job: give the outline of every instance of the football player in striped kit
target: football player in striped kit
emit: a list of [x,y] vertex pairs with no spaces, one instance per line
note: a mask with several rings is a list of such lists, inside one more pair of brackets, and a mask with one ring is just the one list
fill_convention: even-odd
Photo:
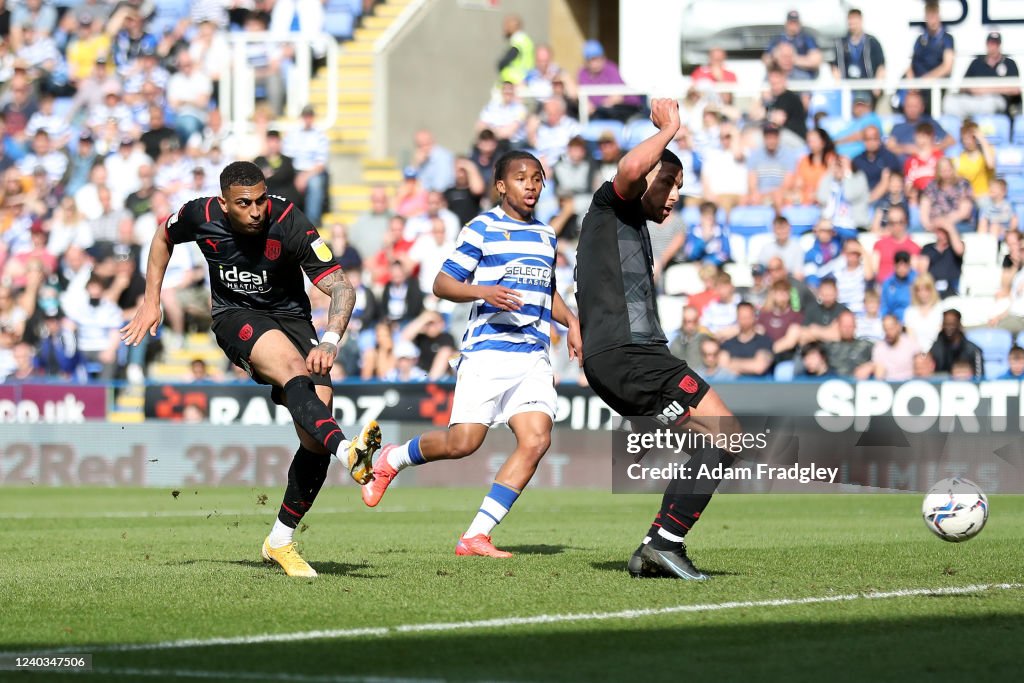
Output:
[[549,356],[551,319],[567,327],[569,356],[582,362],[582,345],[578,321],[555,290],[554,273],[557,238],[552,228],[534,218],[534,209],[544,185],[544,171],[538,159],[529,153],[513,150],[499,159],[495,168],[495,186],[501,198],[500,206],[477,217],[462,229],[455,251],[435,279],[432,292],[440,298],[473,304],[457,370],[457,379],[449,430],[424,433],[403,444],[385,446],[373,468],[374,480],[363,486],[363,500],[370,507],[378,505],[392,479],[404,468],[438,460],[457,459],[472,455],[482,444],[490,426],[506,423],[516,436],[517,447],[501,468],[471,524],[456,545],[456,555],[509,558],[512,554],[498,549],[491,543],[491,531],[501,522],[534,473],[549,444],[557,400]]

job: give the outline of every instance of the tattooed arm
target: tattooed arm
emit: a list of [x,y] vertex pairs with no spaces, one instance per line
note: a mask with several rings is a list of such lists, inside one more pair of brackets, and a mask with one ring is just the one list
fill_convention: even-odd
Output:
[[355,291],[342,270],[338,269],[320,279],[316,284],[319,289],[330,296],[327,326],[323,339],[307,356],[307,367],[311,373],[328,375],[337,356],[340,340],[348,326],[355,302]]

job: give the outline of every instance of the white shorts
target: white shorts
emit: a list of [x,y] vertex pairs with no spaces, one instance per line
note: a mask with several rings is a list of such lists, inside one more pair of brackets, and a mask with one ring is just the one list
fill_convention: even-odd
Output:
[[492,426],[506,423],[516,414],[528,412],[544,412],[554,420],[557,402],[552,369],[547,352],[517,353],[498,351],[477,351],[463,355],[458,368],[457,379],[449,425],[466,423]]

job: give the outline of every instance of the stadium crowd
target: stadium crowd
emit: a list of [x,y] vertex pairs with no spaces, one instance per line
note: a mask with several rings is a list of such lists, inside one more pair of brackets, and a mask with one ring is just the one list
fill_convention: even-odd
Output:
[[[1012,166],[1011,117],[1021,110],[1020,88],[949,93],[943,107],[954,114],[932,118],[921,92],[899,92],[891,104],[880,91],[855,91],[849,120],[788,89],[789,82],[816,78],[827,68],[839,79],[884,77],[885,55],[854,9],[832,65],[792,11],[765,54],[765,90],[751,103],[705,85],[736,82],[722,50],[712,49],[681,99],[682,126],[673,145],[686,170],[678,212],[651,233],[664,319],[672,351],[712,380],[841,376],[893,380],[946,376],[963,380],[1024,376],[1024,351],[1012,342],[1024,329],[1023,257],[1016,202],[1024,200],[1024,154]],[[281,108],[280,68],[291,55],[270,45],[247,55],[263,82],[263,99],[249,131],[228,130],[216,105],[228,30],[300,31],[321,0],[61,2],[25,0],[0,11],[0,129],[0,378],[15,382],[44,378],[145,380],[147,367],[163,351],[182,348],[187,330],[209,329],[208,275],[196,250],[176,248],[162,293],[166,324],[157,343],[126,349],[115,331],[133,314],[143,292],[147,245],[154,229],[185,200],[219,193],[216,176],[227,161],[251,158],[266,170],[269,191],[293,201],[318,225],[328,203],[327,138],[307,106],[297,126],[274,127]],[[580,86],[623,83],[617,68],[596,40],[583,45],[583,67],[574,75],[559,67],[550,45],[534,44],[518,18],[509,16],[494,92],[480,113],[464,154],[443,148],[428,129],[416,132],[400,185],[371,189],[370,208],[350,224],[322,228],[357,291],[357,305],[334,371],[337,380],[420,381],[447,377],[458,345],[460,310],[432,296],[432,280],[455,245],[461,225],[495,203],[491,175],[496,159],[508,149],[531,149],[543,162],[548,181],[536,213],[559,234],[556,283],[565,300],[572,303],[575,239],[594,190],[614,175],[619,157],[649,131],[643,97],[580,95]],[[925,4],[925,27],[906,75],[943,78],[952,70],[955,45],[942,28],[934,2]],[[1001,52],[1001,35],[991,32],[969,75],[1018,75],[1017,65]],[[564,353],[564,339],[555,329],[553,360],[560,381],[584,382]],[[192,379],[239,378],[235,370],[208,369],[197,361]],[[315,326],[322,330],[328,301],[311,287]],[[974,328],[982,301],[991,313]]]

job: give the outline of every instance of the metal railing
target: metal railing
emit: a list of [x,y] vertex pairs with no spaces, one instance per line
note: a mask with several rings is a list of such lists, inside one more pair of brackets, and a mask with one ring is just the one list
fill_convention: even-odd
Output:
[[320,34],[314,38],[305,35],[293,36],[267,32],[240,32],[228,34],[230,68],[226,69],[221,79],[220,104],[224,120],[234,131],[244,131],[249,128],[256,106],[257,80],[255,70],[248,62],[249,45],[260,45],[272,50],[288,43],[294,46],[294,57],[283,86],[284,96],[283,114],[286,118],[297,119],[303,107],[310,102],[313,55],[313,44],[317,43],[325,48],[326,68],[326,114],[316,122],[323,130],[333,126],[338,118],[339,49],[336,39],[327,33]]
[[[900,90],[919,90],[930,92],[931,114],[935,118],[941,115],[943,91],[955,92],[963,88],[991,88],[1022,87],[1024,80],[1020,77],[982,78],[959,78],[941,79],[905,79],[896,81],[875,79],[826,81],[788,81],[786,89],[798,93],[807,92],[811,93],[841,91],[841,116],[851,118],[852,104],[851,93],[855,91],[878,90],[888,96]],[[583,85],[578,88],[581,124],[586,125],[590,117],[588,109],[584,103],[589,96],[628,95],[652,95],[627,85]],[[729,93],[739,97],[760,97],[767,88],[766,82],[711,83],[704,81],[700,86],[721,93]],[[693,81],[688,78],[684,78],[681,93],[685,93]],[[655,96],[682,96],[676,93],[654,93]]]

